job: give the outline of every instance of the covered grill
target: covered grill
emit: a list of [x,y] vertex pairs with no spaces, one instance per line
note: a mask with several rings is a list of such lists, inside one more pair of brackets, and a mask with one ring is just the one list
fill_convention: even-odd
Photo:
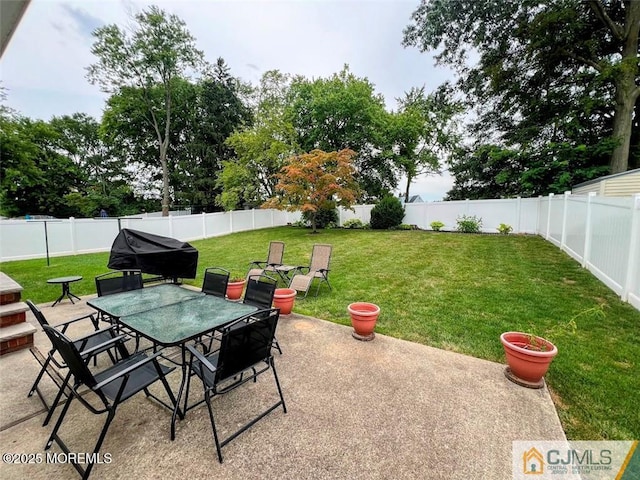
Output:
[[195,278],[196,274],[198,258],[198,251],[188,243],[171,238],[130,229],[122,229],[114,240],[111,250],[108,267],[115,270],[138,269],[145,273],[159,275],[166,278]]

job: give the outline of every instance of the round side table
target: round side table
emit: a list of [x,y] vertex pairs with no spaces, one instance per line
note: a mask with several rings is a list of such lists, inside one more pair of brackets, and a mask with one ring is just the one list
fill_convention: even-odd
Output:
[[65,277],[54,278],[47,280],[48,284],[62,284],[62,294],[52,305],[53,308],[57,304],[66,296],[71,301],[72,305],[74,302],[72,297],[77,298],[75,299],[80,300],[80,298],[73,294],[70,290],[69,284],[75,282],[82,280],[83,276],[69,276]]

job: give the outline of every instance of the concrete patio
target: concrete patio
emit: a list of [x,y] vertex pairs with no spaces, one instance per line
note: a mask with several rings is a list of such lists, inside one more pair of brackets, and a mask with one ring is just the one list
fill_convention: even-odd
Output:
[[[121,405],[100,452],[110,454],[111,463],[95,465],[91,478],[100,479],[214,478],[227,479],[279,478],[296,479],[468,479],[473,478],[512,479],[512,440],[561,440],[565,437],[547,388],[532,391],[509,382],[503,374],[504,365],[379,335],[371,342],[358,342],[351,337],[351,328],[296,314],[280,318],[277,335],[284,353],[275,359],[289,413],[279,408],[223,448],[224,464],[218,463],[205,405],[192,410],[177,425],[176,441],[169,440],[170,412],[140,394]],[[38,398],[25,396],[41,367],[28,350],[0,356],[0,441],[2,453],[45,454],[43,449],[57,415],[48,427],[41,427],[46,412]],[[277,394],[272,376],[267,375],[213,401],[214,411],[223,436],[275,401]],[[74,402],[59,433],[73,452],[91,452],[105,417],[92,414],[78,402]],[[70,464],[43,463],[24,465],[0,464],[0,479],[67,479],[80,478]],[[67,300],[55,307],[41,306],[49,321],[54,324],[92,310],[83,301],[72,305]],[[50,346],[46,337],[39,327],[34,344],[45,355]],[[40,383],[49,401],[57,391],[48,377]],[[169,376],[176,391],[180,375],[179,368]],[[201,384],[195,381],[191,391],[201,396]],[[104,356],[97,366],[108,366],[108,358]],[[49,452],[62,452],[56,445]],[[32,314],[27,320],[35,324]]]

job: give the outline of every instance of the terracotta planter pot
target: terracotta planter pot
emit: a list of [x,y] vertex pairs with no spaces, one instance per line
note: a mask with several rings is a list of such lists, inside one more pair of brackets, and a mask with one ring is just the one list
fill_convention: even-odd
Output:
[[297,291],[293,289],[285,288],[279,288],[275,290],[273,304],[274,308],[279,308],[282,315],[287,315],[291,313],[297,293]]
[[[535,346],[531,345],[531,336],[525,333],[515,332],[505,332],[499,337],[504,348],[511,375],[518,378],[513,378],[506,372],[507,377],[519,384],[535,388],[543,385],[542,378],[546,373],[552,360],[556,355],[558,351],[555,345],[548,341],[540,337],[535,337]],[[525,382],[517,382],[518,379]]]
[[226,295],[229,300],[236,300],[241,298],[244,287],[246,281],[244,279],[236,282],[229,282],[227,285]]
[[348,305],[347,309],[351,317],[351,322],[354,329],[353,337],[359,340],[371,340],[375,337],[374,330],[381,309],[375,304],[364,302],[356,302]]

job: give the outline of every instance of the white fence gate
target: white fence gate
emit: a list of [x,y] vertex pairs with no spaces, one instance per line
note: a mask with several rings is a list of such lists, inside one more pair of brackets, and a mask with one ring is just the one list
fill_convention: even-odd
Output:
[[[461,215],[474,215],[482,218],[483,231],[495,233],[501,223],[512,225],[514,233],[538,234],[565,251],[621,297],[640,310],[640,195],[620,198],[572,195],[568,192],[563,195],[548,197],[442,202],[407,204],[404,223],[414,224],[423,229],[430,229],[430,222],[439,221],[445,224],[444,230],[455,230],[457,218]],[[208,238],[236,232],[284,225],[299,219],[300,215],[274,210],[244,210],[196,215],[116,219],[112,218],[52,220],[9,220],[0,222],[0,261],[46,257],[48,251],[51,256],[108,251],[120,228],[131,228],[186,241]],[[369,223],[372,205],[354,206],[354,211],[339,209],[339,219],[341,224],[353,217]]]

